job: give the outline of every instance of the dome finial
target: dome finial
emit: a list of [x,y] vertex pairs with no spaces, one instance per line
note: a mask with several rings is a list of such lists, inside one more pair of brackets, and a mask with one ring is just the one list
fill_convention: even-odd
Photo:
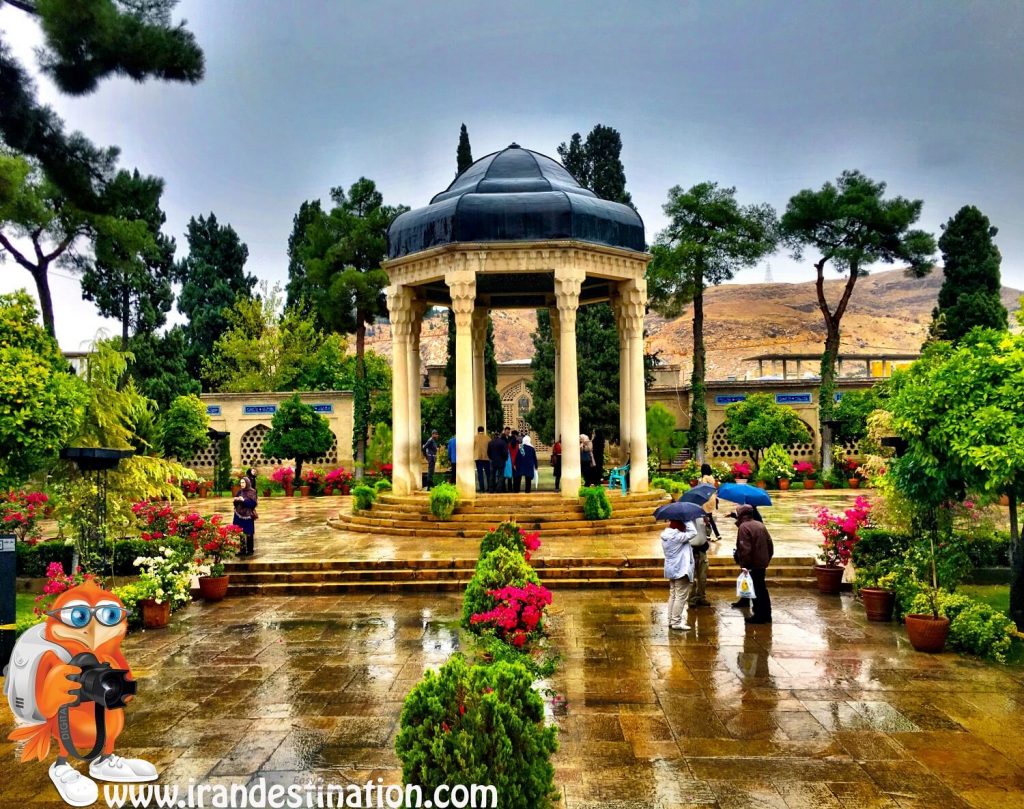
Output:
[[510,149],[517,149],[521,148],[519,144],[515,142],[513,142],[507,147]]

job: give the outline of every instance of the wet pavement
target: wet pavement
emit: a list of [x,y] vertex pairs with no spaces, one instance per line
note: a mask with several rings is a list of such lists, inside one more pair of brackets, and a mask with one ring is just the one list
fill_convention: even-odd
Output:
[[[562,656],[559,671],[547,685],[568,699],[567,711],[548,716],[560,729],[555,779],[567,809],[698,806],[727,808],[1010,807],[1024,806],[1024,761],[1019,738],[1024,716],[1024,673],[950,654],[928,656],[912,652],[900,627],[869,624],[851,596],[827,597],[803,590],[774,591],[774,625],[747,628],[727,600],[691,613],[694,632],[669,632],[665,626],[664,590],[655,590],[556,592],[550,623],[553,647]],[[243,598],[193,606],[173,617],[170,629],[130,633],[125,652],[141,683],[117,752],[152,759],[162,771],[162,783],[243,783],[260,774],[279,784],[321,777],[331,783],[399,782],[401,770],[392,749],[403,698],[425,669],[439,665],[460,645],[458,596],[402,594],[305,598]],[[0,806],[59,806],[42,763],[15,764],[15,745],[1,741]],[[13,724],[5,703],[0,709],[0,727]]]

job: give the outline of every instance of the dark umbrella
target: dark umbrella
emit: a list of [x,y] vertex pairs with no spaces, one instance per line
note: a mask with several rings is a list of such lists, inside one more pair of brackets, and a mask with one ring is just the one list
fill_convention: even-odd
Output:
[[720,499],[739,504],[745,504],[755,506],[769,506],[773,504],[767,492],[757,487],[745,484],[725,483],[718,488],[718,495]]
[[717,494],[717,490],[713,485],[707,484],[701,484],[690,489],[681,495],[679,501],[702,505]]
[[701,506],[693,503],[684,502],[680,500],[660,507],[654,513],[654,517],[658,520],[677,520],[683,522],[687,522],[694,521],[703,517],[704,511]]

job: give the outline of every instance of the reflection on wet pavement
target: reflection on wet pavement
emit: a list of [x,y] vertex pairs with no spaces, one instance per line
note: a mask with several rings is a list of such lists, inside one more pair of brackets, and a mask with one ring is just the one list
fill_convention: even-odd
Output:
[[[634,590],[556,592],[550,627],[562,664],[548,686],[568,698],[568,710],[548,713],[561,731],[555,778],[568,809],[583,807],[942,807],[1024,806],[1024,764],[1018,734],[1024,718],[1024,673],[948,654],[928,657],[911,651],[900,628],[868,623],[850,596],[827,597],[803,590],[776,590],[773,625],[748,628],[724,598],[715,607],[691,612],[694,632],[670,634],[665,625],[664,591]],[[425,669],[439,665],[460,645],[456,596],[406,594],[277,599],[241,598],[210,605],[197,604],[175,617],[169,630],[131,633],[125,649],[141,683],[118,751],[157,761],[164,783],[241,783],[261,774],[272,784],[321,778],[333,783],[398,782],[401,773],[392,749],[403,698]],[[15,764],[15,745],[2,741],[0,751],[7,762],[0,794],[2,806],[51,804],[55,797],[42,764]],[[4,704],[0,724],[10,728],[12,720]]]

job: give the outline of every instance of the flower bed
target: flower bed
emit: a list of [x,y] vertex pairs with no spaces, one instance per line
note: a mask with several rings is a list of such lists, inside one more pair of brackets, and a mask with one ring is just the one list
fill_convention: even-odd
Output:
[[858,542],[858,532],[869,523],[871,504],[865,497],[858,497],[853,506],[841,514],[835,513],[826,508],[820,509],[813,524],[822,534],[823,540],[818,558],[827,567],[844,567],[849,561],[853,547]]
[[17,541],[34,543],[42,539],[38,523],[48,510],[48,497],[44,492],[12,490],[0,499],[0,529],[14,533]]

